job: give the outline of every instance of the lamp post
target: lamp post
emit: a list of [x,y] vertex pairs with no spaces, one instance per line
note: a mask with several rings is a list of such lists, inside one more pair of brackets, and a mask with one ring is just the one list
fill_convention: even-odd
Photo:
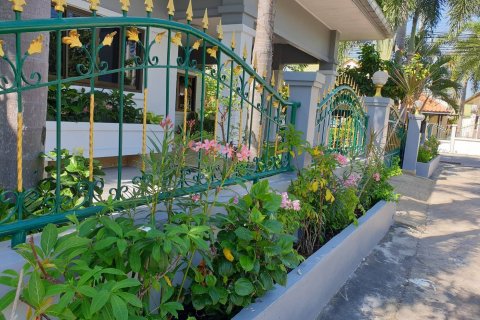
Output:
[[383,71],[379,70],[374,73],[372,77],[372,81],[376,88],[375,98],[376,97],[381,97],[381,90],[383,86],[387,83],[389,76],[389,74],[385,71]]

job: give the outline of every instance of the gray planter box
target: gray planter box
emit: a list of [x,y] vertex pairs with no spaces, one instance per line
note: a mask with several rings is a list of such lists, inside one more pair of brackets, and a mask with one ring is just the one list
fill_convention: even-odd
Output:
[[439,155],[427,163],[417,162],[416,165],[416,175],[422,177],[429,178],[435,171],[437,169],[440,162],[440,155]]
[[351,225],[332,239],[295,269],[288,274],[287,286],[283,287],[278,285],[255,303],[247,307],[234,317],[235,320],[258,320],[263,319],[268,320],[315,319],[326,305],[356,269],[361,262],[384,236],[392,224],[395,211],[395,203],[381,201],[368,211],[364,216],[360,218],[358,226]]

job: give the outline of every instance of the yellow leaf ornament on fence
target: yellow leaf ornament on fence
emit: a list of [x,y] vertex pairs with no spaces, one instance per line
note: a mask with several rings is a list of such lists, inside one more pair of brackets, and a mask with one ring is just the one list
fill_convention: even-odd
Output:
[[69,35],[62,38],[62,42],[67,45],[71,48],[81,48],[82,46],[82,44],[79,38],[79,34],[77,30],[75,29],[73,29],[69,31]]
[[192,48],[195,50],[198,50],[202,42],[201,38],[200,40],[195,41],[193,45],[192,44]]
[[104,39],[102,43],[105,46],[111,46],[112,43],[114,38],[117,33],[115,30],[114,32],[107,34]]
[[134,42],[138,42],[140,41],[139,37],[139,33],[138,29],[133,27],[134,28],[129,28],[127,31],[127,36],[128,40]]
[[209,48],[208,47],[207,52],[212,58],[216,59],[217,57],[218,46],[214,46],[213,48]]
[[41,53],[43,49],[43,39],[44,39],[43,35],[39,35],[38,37],[31,42],[29,47],[28,50],[28,54],[31,55],[39,53]]
[[155,41],[158,45],[161,41],[166,32],[167,31],[162,31],[164,32],[157,33],[154,40],[155,40]]
[[171,40],[172,43],[180,47],[182,46],[182,34],[181,32],[177,32]]

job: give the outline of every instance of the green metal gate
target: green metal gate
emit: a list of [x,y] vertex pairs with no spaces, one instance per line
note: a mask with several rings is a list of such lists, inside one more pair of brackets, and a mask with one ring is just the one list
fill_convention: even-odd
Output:
[[386,166],[391,166],[395,158],[399,158],[401,166],[403,159],[403,154],[405,145],[406,135],[405,125],[400,114],[398,110],[395,106],[391,106],[390,109],[388,126],[386,146],[385,147],[385,155],[384,157]]
[[[175,11],[172,0],[168,4],[169,20],[152,18],[153,1],[145,1],[145,17],[128,16],[130,1],[120,1],[122,17],[101,17],[97,15],[99,0],[90,0],[90,14],[86,17],[65,17],[66,1],[56,1],[54,7],[57,17],[50,19],[22,20],[22,12],[26,2],[14,0],[12,6],[16,20],[0,23],[0,64],[9,69],[9,74],[0,74],[0,98],[12,93],[18,100],[18,136],[17,151],[18,174],[17,189],[0,192],[0,237],[13,235],[13,244],[24,242],[27,232],[39,229],[50,223],[68,223],[67,215],[74,213],[80,219],[96,214],[102,210],[103,197],[97,191],[104,183],[94,178],[95,108],[100,94],[96,89],[97,80],[112,77],[119,80],[114,88],[118,90],[118,130],[117,185],[107,192],[122,205],[122,200],[142,205],[147,200],[143,197],[131,197],[138,181],[149,177],[142,176],[135,178],[126,186],[123,180],[123,141],[127,138],[124,133],[124,121],[126,109],[126,84],[131,76],[141,75],[138,90],[144,94],[141,122],[143,133],[141,142],[143,155],[147,154],[147,122],[149,99],[148,90],[153,87],[148,76],[150,70],[163,70],[166,76],[155,80],[155,86],[166,86],[164,101],[154,101],[165,106],[164,118],[175,112],[168,109],[173,98],[169,93],[172,84],[169,76],[176,70],[184,73],[183,116],[179,134],[186,135],[187,128],[190,76],[195,75],[201,84],[199,122],[200,141],[210,136],[234,147],[247,146],[256,149],[257,156],[251,158],[246,173],[225,183],[230,185],[242,180],[254,180],[290,170],[290,155],[288,150],[277,148],[277,144],[285,140],[285,128],[294,122],[297,104],[284,100],[277,90],[276,84],[259,75],[265,70],[259,70],[247,60],[249,48],[243,48],[242,58],[235,53],[235,38],[227,45],[222,42],[223,34],[221,23],[217,26],[218,36],[214,38],[206,33],[209,24],[207,12],[203,18],[203,30],[197,30],[191,24],[193,13],[190,5],[186,14],[187,24],[172,21]],[[66,86],[80,83],[86,88],[87,102],[86,111],[89,115],[89,178],[74,187],[83,194],[83,200],[65,210],[63,204],[68,200],[62,194],[60,181],[53,180],[56,185],[53,196],[41,199],[38,189],[25,190],[23,186],[22,163],[24,146],[22,141],[24,126],[22,96],[26,91],[49,87],[53,90],[53,107],[56,119],[56,150],[62,150],[62,112],[65,107],[62,103]],[[195,172],[195,168],[200,166],[202,153],[187,167],[174,191],[160,197],[174,197],[198,192],[207,189],[206,178]],[[50,55],[57,57],[50,66],[55,75],[46,78],[36,71],[26,75],[22,67],[37,54],[45,50],[44,33],[50,33]],[[112,50],[112,43],[118,46],[119,56],[118,65],[109,64],[105,59],[105,50]],[[213,100],[212,132],[208,132],[205,106]],[[61,153],[57,152],[53,176],[60,177],[63,173]],[[22,51],[21,41],[28,33],[36,35],[27,51]],[[167,42],[163,58],[153,54],[151,49]],[[77,64],[65,67],[61,59],[69,54]],[[214,84],[213,92],[209,98],[204,85],[210,79]],[[33,216],[32,205],[42,208],[43,216]],[[6,37],[11,35],[15,38],[14,45],[7,47]],[[263,140],[276,146],[262,149]],[[161,31],[152,35],[152,28],[157,28]],[[236,110],[232,110],[233,100],[237,101]],[[177,48],[183,48],[176,59]],[[166,56],[166,64],[160,61]],[[253,145],[256,140],[260,141],[257,146]]]
[[354,83],[350,79],[346,79],[342,77],[337,80],[335,87],[325,91],[324,97],[318,104],[316,119],[316,141],[317,145],[325,145],[329,152],[333,152],[340,153],[344,155],[355,156],[361,155],[365,152],[367,133],[368,119],[363,102]]

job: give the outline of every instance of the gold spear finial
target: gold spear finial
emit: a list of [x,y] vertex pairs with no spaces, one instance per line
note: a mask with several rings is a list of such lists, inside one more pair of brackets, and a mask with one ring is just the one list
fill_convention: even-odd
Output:
[[272,70],[271,85],[273,87],[275,87],[276,82],[275,78],[275,74]]
[[208,10],[206,7],[205,11],[203,19],[202,18],[203,29],[207,30],[209,26]]
[[55,11],[60,12],[64,12],[64,10],[67,4],[66,5],[66,0],[52,0],[52,3],[56,6],[54,7]]
[[193,13],[192,0],[190,0],[188,5],[186,13],[186,17],[187,21],[190,21],[190,23],[193,19]]
[[220,18],[220,21],[217,27],[217,30],[218,36],[217,36],[219,40],[222,40],[224,35],[223,32],[222,20]]
[[236,45],[235,32],[233,31],[232,33],[231,46],[232,49],[235,49]]
[[175,8],[173,0],[169,0],[168,5],[167,3],[168,14],[169,16],[173,16],[175,12]]
[[18,12],[23,12],[23,6],[27,5],[26,4],[25,0],[10,0],[8,1],[12,2],[12,10]]
[[90,6],[90,10],[93,11],[97,11],[98,9],[99,4],[100,6],[100,0],[89,0]]
[[0,39],[0,58],[4,57],[5,54],[3,49],[3,45],[4,41]]
[[127,12],[129,11],[130,4],[130,0],[120,0],[121,8],[122,11]]
[[248,55],[247,44],[245,43],[243,50],[243,59],[246,60]]
[[145,6],[146,12],[151,12],[153,11],[154,3],[153,5],[153,0],[145,0]]
[[252,62],[254,70],[257,70],[257,55],[255,51],[253,58],[253,62]]

